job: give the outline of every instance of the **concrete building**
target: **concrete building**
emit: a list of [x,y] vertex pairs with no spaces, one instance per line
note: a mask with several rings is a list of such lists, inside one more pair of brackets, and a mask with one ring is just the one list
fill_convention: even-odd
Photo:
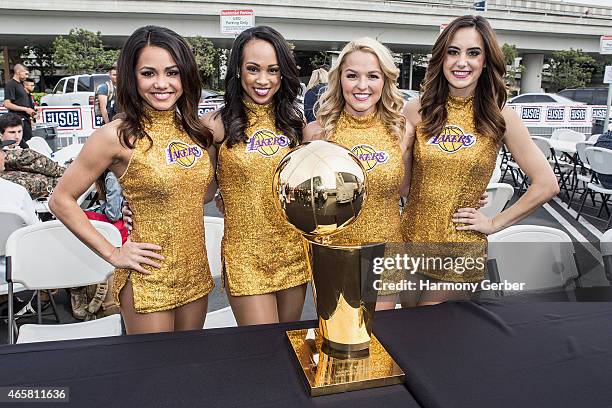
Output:
[[[398,53],[428,53],[442,26],[457,16],[473,13],[473,0],[408,0],[390,1],[368,0],[312,0],[304,3],[287,0],[237,0],[231,3],[218,0],[56,0],[39,0],[28,4],[28,10],[21,9],[16,2],[0,2],[0,45],[4,46],[5,61],[17,47],[29,43],[51,43],[56,35],[66,34],[75,27],[102,32],[106,43],[117,47],[135,28],[148,24],[167,26],[185,36],[201,35],[221,46],[229,47],[234,36],[220,34],[219,12],[225,9],[254,9],[257,23],[273,26],[295,45],[297,51],[339,50],[345,42],[357,37],[368,36],[376,38]],[[612,7],[573,4],[552,0],[488,0],[488,11],[480,13],[488,18],[498,35],[500,43],[516,44],[526,69],[522,79],[522,92],[537,91],[541,89],[541,74],[544,56],[554,51],[572,48],[597,54],[601,35],[612,34]]]

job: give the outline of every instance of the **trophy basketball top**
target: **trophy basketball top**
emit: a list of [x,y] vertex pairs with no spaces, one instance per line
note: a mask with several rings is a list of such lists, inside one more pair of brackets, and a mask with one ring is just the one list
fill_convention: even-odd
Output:
[[303,234],[310,241],[323,242],[325,238],[340,232],[355,221],[365,201],[367,188],[366,173],[358,158],[347,149],[333,142],[318,140],[298,146],[283,157],[276,170],[273,181],[274,201],[277,208],[286,220]]

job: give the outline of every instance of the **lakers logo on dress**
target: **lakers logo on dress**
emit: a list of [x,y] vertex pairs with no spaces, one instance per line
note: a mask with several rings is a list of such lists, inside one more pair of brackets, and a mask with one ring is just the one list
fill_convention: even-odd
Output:
[[465,133],[462,128],[456,125],[446,125],[444,129],[440,135],[430,138],[427,144],[430,145],[436,145],[443,151],[447,153],[454,153],[463,148],[468,148],[472,146],[476,143],[476,135]]
[[265,157],[273,157],[280,149],[289,145],[289,139],[283,135],[278,135],[273,131],[266,129],[259,129],[249,139],[247,142],[246,151],[250,153],[256,152]]
[[360,144],[352,147],[351,151],[360,161],[364,167],[366,171],[372,171],[375,167],[388,161],[390,156],[388,152],[382,150],[378,151],[373,147],[369,145],[365,144]]
[[175,164],[182,167],[187,168],[194,166],[197,161],[202,155],[202,149],[196,145],[190,145],[180,141],[171,141],[165,150],[166,162],[169,166]]

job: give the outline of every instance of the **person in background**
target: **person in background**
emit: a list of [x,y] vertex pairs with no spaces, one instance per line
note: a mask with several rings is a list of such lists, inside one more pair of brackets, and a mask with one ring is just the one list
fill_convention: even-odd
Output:
[[111,122],[116,112],[116,96],[117,70],[114,65],[109,71],[109,80],[106,81],[98,86],[95,92],[94,108],[96,116],[100,116],[103,118],[104,124]]
[[10,113],[15,113],[21,117],[23,121],[23,137],[20,145],[24,148],[28,147],[26,143],[32,136],[31,119],[35,114],[35,110],[31,105],[31,97],[24,86],[23,82],[28,78],[29,72],[27,68],[21,64],[14,65],[14,74],[13,78],[7,81],[5,85],[5,92],[4,107],[8,109]]
[[0,138],[5,141],[12,140],[16,142],[12,147],[7,150],[5,162],[6,171],[1,174],[0,177],[7,180],[22,186],[28,191],[32,199],[36,199],[48,196],[59,182],[59,178],[63,175],[65,168],[56,163],[49,158],[29,148],[21,148],[20,142],[22,141],[24,120],[19,115],[12,113],[7,113],[0,116]]
[[35,103],[33,95],[32,95],[35,89],[35,84],[34,80],[28,77],[23,82],[24,87],[29,95],[30,97],[30,105],[29,105],[33,110],[35,107]]
[[[612,150],[612,129],[600,136],[594,146],[607,149]],[[598,179],[602,185],[604,187],[608,189],[612,188],[612,175],[598,174]]]
[[307,90],[304,96],[304,113],[307,124],[316,121],[316,105],[320,96],[326,89],[328,81],[328,72],[323,67],[312,71],[311,77],[307,86]]
[[[119,313],[119,305],[113,298],[111,289],[113,284],[112,276],[107,281],[94,285],[70,288],[72,313],[74,318],[87,321],[97,318]],[[121,232],[122,243],[126,243],[129,233],[121,217],[121,209],[123,201],[122,189],[116,177],[112,171],[106,170],[95,182],[96,189],[100,205],[85,211],[86,216],[91,220],[95,220],[113,224]]]

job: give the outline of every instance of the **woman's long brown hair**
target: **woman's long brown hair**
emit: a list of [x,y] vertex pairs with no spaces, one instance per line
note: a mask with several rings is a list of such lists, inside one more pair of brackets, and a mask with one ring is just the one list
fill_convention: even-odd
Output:
[[198,105],[201,95],[201,84],[194,55],[185,40],[179,35],[173,31],[163,27],[153,26],[146,26],[138,29],[129,37],[122,49],[117,66],[118,79],[117,94],[117,100],[122,112],[119,117],[123,120],[117,129],[121,143],[130,149],[134,148],[134,140],[145,138],[151,142],[150,136],[145,132],[143,124],[151,122],[151,118],[147,115],[144,102],[137,92],[135,67],[137,60],[143,48],[147,46],[154,46],[162,48],[168,51],[176,63],[178,67],[183,88],[183,93],[176,103],[175,118],[175,123],[184,130],[194,142],[204,147],[212,145],[213,136],[211,131],[201,123],[198,117]]
[[420,100],[421,106],[419,113],[422,119],[420,126],[422,132],[428,136],[439,135],[446,124],[447,118],[446,101],[449,94],[448,82],[444,75],[443,66],[449,47],[457,31],[462,28],[473,27],[480,35],[484,44],[485,67],[479,77],[474,96],[474,114],[476,131],[480,134],[491,136],[500,142],[505,133],[506,127],[502,112],[507,96],[504,78],[506,71],[505,59],[497,40],[495,33],[486,19],[480,16],[466,15],[455,19],[446,27],[438,38],[434,45],[422,88]]

